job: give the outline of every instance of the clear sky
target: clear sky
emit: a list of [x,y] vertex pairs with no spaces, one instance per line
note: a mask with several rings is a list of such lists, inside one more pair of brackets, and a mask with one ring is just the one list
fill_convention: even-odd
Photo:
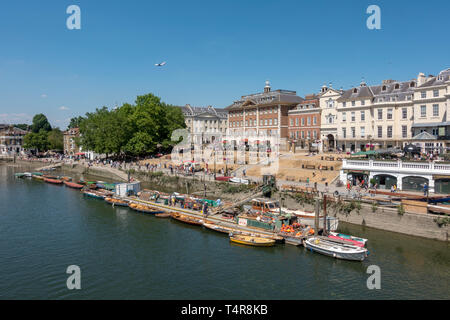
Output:
[[[416,77],[418,73],[435,74],[450,66],[450,0],[411,1],[397,0],[329,0],[256,1],[248,0],[207,1],[93,0],[52,0],[32,1],[2,1],[0,13],[0,122],[30,122],[33,115],[41,112],[47,115],[52,125],[65,129],[71,117],[84,114],[104,105],[111,107],[127,102],[134,102],[136,96],[152,92],[169,104],[183,105],[226,107],[242,95],[262,91],[265,80],[271,80],[272,89],[296,90],[301,96],[319,91],[324,82],[332,82],[334,88],[348,88],[359,84],[363,76],[369,85],[378,84],[384,79],[408,80]],[[70,30],[66,28],[67,6],[77,4],[81,9],[81,30]],[[366,26],[367,6],[377,4],[381,10],[381,30],[369,30]],[[153,64],[167,60],[167,66],[158,69]]]

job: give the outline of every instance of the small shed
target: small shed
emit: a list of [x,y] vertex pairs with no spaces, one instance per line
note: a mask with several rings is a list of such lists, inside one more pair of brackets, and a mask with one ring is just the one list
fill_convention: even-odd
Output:
[[128,183],[120,183],[115,185],[115,194],[119,196],[124,196],[137,195],[137,194],[140,190],[140,182],[132,182]]

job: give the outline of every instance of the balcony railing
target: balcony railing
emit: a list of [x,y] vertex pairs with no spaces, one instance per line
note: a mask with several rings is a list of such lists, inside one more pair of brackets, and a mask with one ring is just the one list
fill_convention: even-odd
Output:
[[430,174],[446,174],[450,175],[450,163],[432,162],[414,162],[392,161],[363,160],[353,160],[343,159],[343,164],[342,169],[364,170],[383,171],[408,172],[412,172]]

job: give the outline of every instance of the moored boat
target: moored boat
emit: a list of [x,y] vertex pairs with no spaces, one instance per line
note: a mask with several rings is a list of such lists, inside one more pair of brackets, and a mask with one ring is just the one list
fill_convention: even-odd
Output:
[[80,184],[75,183],[67,181],[63,181],[64,184],[68,187],[76,189],[82,189],[84,186]]
[[33,174],[32,177],[34,179],[43,181],[44,180],[44,176],[40,175],[37,175]]
[[113,205],[114,206],[122,206],[127,207],[129,206],[129,202],[125,200],[109,197],[105,197],[104,200],[108,203]]
[[218,225],[219,224],[208,223],[204,222],[206,223],[203,223],[203,226],[208,229],[219,232],[229,234],[233,229],[229,227]]
[[16,178],[20,178],[24,177],[24,173],[16,173],[14,174]]
[[44,181],[48,183],[55,184],[62,184],[63,182],[62,180],[58,179],[53,179],[44,177]]
[[83,190],[83,195],[94,198],[104,200],[105,196],[105,195],[102,194],[93,190],[90,190],[86,189],[88,190]]
[[241,235],[230,233],[230,241],[235,243],[253,246],[272,246],[275,244],[275,240],[264,238],[253,236],[249,236]]
[[131,209],[142,213],[153,214],[159,214],[165,212],[163,211],[147,205],[132,203],[130,203],[129,206]]
[[169,213],[159,213],[155,214],[156,217],[163,218],[167,218],[171,217],[171,214]]
[[193,217],[176,212],[172,212],[174,213],[171,213],[171,217],[179,221],[190,224],[195,225],[203,225],[203,221],[202,219]]
[[348,242],[356,246],[360,247],[364,247],[366,244],[368,240],[363,238],[355,237],[351,235],[347,235],[339,233],[334,232],[330,232],[330,233],[328,236],[328,238],[332,239],[336,239]]
[[368,253],[367,249],[348,244],[338,243],[329,239],[325,237],[310,237],[304,241],[304,244],[307,249],[329,256],[339,259],[349,260],[356,261],[363,261],[367,257]]
[[32,177],[32,173],[29,172],[25,172],[24,175],[26,177],[30,177],[28,178]]

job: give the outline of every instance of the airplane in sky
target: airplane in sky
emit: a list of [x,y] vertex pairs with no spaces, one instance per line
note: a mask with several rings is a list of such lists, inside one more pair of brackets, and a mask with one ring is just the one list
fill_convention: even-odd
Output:
[[160,67],[164,66],[166,63],[165,61],[160,63],[155,64],[155,66]]

